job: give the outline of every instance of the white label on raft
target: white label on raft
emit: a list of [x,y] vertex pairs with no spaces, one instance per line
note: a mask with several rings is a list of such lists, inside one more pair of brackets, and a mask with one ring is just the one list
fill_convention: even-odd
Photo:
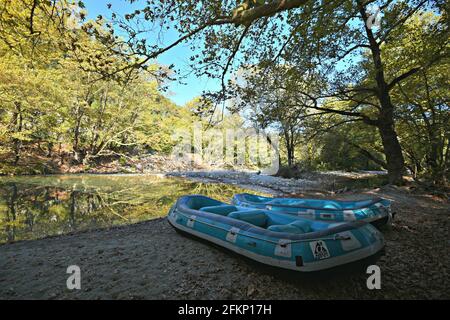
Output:
[[299,216],[303,216],[306,215],[312,217],[310,218],[314,218],[315,216],[315,210],[313,209],[308,209],[304,212],[300,211],[298,213]]
[[196,217],[195,215],[191,215],[187,222],[187,226],[191,228],[195,227],[194,226],[194,224]]
[[378,211],[376,212],[372,211],[374,210],[368,209],[370,210],[374,213],[373,215],[379,218],[382,218],[384,214],[388,213],[388,209],[380,203],[376,203],[375,205],[378,209]]
[[381,233],[375,228],[369,228],[370,232],[375,240],[378,241],[384,242],[384,239]]
[[272,206],[270,205],[266,205],[266,209],[268,210],[272,210]]
[[291,249],[291,244],[287,242],[289,242],[289,240],[280,239],[278,242],[278,244],[276,245],[274,254],[277,256],[287,257],[291,257],[292,254]]
[[351,232],[348,231],[344,232],[338,233],[340,234],[338,235],[344,238],[349,238],[341,241],[340,240],[343,250],[348,251],[357,249],[361,247],[361,244],[358,239],[355,238]]
[[226,240],[230,242],[235,243],[237,238],[238,232],[239,234],[240,229],[235,227],[232,227],[229,231],[226,236]]
[[310,243],[310,247],[312,251],[314,258],[319,260],[329,258],[330,256],[330,254],[325,242],[321,240],[317,240],[319,241],[311,241]]
[[356,219],[355,215],[353,210],[345,210],[343,211],[344,221],[355,221]]

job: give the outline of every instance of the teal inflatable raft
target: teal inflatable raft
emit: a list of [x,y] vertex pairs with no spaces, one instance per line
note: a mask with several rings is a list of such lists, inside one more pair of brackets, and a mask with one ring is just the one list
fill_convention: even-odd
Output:
[[209,241],[264,264],[282,268],[305,272],[323,270],[374,256],[384,248],[384,240],[382,234],[372,225],[362,221],[346,223],[317,221],[281,212],[247,208],[231,205],[200,195],[182,196],[169,211],[168,220],[173,227],[181,231]]
[[381,198],[375,198],[357,201],[324,200],[320,199],[288,198],[272,198],[245,193],[233,195],[232,203],[238,206],[275,211],[280,211],[317,220],[338,222],[351,221],[363,221],[371,223],[378,227],[391,222],[392,218],[391,205],[389,200]]

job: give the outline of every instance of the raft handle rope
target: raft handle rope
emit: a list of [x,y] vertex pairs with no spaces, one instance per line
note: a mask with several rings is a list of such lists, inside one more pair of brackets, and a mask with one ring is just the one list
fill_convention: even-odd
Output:
[[[258,240],[265,241],[276,245],[280,245],[281,247],[285,247],[289,244],[297,243],[314,241],[323,240],[330,240],[334,241],[345,240],[351,240],[351,236],[345,236],[338,234],[337,233],[334,237],[324,238],[314,238],[297,240],[287,241],[282,243],[266,239],[261,238],[246,234],[239,234],[243,236],[244,236]],[[192,217],[187,215],[183,213],[182,213],[175,209],[176,213],[182,216],[183,216],[189,220],[197,222],[206,225],[228,232],[232,232],[230,233],[234,235],[237,233],[223,227],[218,226],[214,224],[209,223],[199,220],[195,220],[191,218]]]

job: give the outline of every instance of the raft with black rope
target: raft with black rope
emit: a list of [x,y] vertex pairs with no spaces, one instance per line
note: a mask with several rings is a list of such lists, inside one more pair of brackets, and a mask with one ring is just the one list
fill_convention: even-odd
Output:
[[176,229],[214,243],[249,258],[265,264],[291,270],[307,272],[327,269],[368,258],[377,255],[384,247],[384,239],[382,234],[370,224],[363,221],[345,222],[329,222],[310,219],[281,212],[242,207],[231,205],[200,195],[188,195],[180,198],[171,208],[168,215],[168,221]]

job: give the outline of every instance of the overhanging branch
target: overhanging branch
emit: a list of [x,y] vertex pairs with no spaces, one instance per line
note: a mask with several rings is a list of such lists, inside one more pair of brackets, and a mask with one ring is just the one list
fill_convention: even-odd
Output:
[[349,144],[358,150],[361,154],[365,156],[369,159],[375,163],[379,165],[385,169],[387,169],[387,165],[386,162],[381,159],[380,159],[367,150],[356,144],[351,142],[348,142]]
[[300,7],[306,4],[309,0],[278,0],[261,5],[242,11],[231,18],[226,19],[237,25],[249,25],[254,21],[260,18],[265,17],[269,17],[281,12]]

